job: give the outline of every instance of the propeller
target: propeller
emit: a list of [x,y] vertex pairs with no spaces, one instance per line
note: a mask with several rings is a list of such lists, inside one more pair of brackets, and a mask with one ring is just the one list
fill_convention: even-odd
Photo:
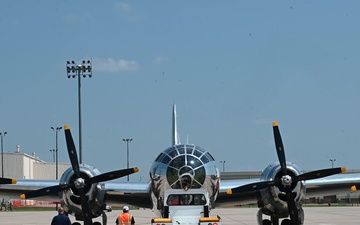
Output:
[[283,144],[278,124],[275,120],[273,123],[273,131],[274,135],[275,145],[277,152],[278,159],[281,167],[282,175],[281,179],[277,179],[272,181],[265,181],[257,182],[241,186],[231,189],[227,190],[228,195],[229,194],[247,192],[254,191],[273,186],[277,186],[286,193],[281,196],[279,196],[282,200],[286,201],[288,205],[288,210],[292,224],[297,225],[300,223],[298,213],[298,209],[296,205],[295,200],[296,195],[292,194],[292,184],[296,184],[297,182],[302,181],[320,178],[332,175],[346,171],[346,168],[339,167],[337,168],[324,169],[310,172],[298,175],[289,175],[287,170],[285,153]]
[[355,192],[356,191],[360,189],[360,185],[354,185],[351,187],[351,191]]
[[8,178],[0,178],[0,184],[16,184],[17,182],[17,180]]
[[76,188],[80,197],[81,206],[84,219],[84,225],[92,225],[92,214],[87,199],[84,189],[87,185],[91,185],[94,183],[102,182],[115,179],[132,174],[139,171],[138,167],[133,168],[118,170],[106,173],[101,174],[87,179],[81,178],[80,168],[75,146],[71,133],[69,125],[65,125],[64,128],[65,135],[68,152],[70,160],[74,173],[75,179],[67,184],[62,184],[44,188],[26,193],[21,195],[21,199],[32,198],[47,195],[52,193],[56,193],[72,188]]

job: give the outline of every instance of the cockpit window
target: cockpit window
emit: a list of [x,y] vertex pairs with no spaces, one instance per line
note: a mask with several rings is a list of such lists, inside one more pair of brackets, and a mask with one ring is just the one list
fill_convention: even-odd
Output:
[[156,162],[160,162],[162,158],[163,158],[165,154],[163,153],[161,153],[155,160]]
[[191,155],[193,151],[193,149],[191,148],[187,148],[186,150],[186,154],[190,154]]
[[202,166],[202,164],[198,159],[193,156],[189,155],[187,155],[187,165],[188,165],[195,169],[196,168]]
[[201,158],[201,159],[204,163],[208,163],[209,161],[208,157],[205,155],[204,154]]
[[179,154],[185,154],[185,148],[183,147],[179,148],[178,147]]
[[196,149],[194,151],[194,155],[198,157],[199,157],[204,153]]
[[168,150],[166,152],[171,156],[174,151],[181,153],[172,158],[167,155],[162,158],[162,162],[170,160],[168,163],[169,166],[167,170],[167,180],[169,184],[172,188],[178,189],[183,188],[185,189],[190,188],[201,188],[205,181],[206,175],[206,171],[204,165],[213,159],[206,151],[193,145],[183,145],[179,146],[173,146],[172,151]]
[[161,162],[165,164],[168,164],[171,160],[171,158],[169,156],[165,155],[165,156],[162,160]]
[[178,205],[205,205],[206,203],[206,199],[204,195],[202,194],[171,194],[173,195],[169,195],[167,201],[167,205],[171,206]]
[[205,155],[202,156],[201,159],[204,163],[206,163],[210,161],[214,161],[214,158],[209,154],[211,153],[206,152]]
[[181,155],[172,160],[170,164],[168,165],[175,168],[179,168],[184,165],[185,160],[185,156],[183,155]]
[[206,154],[210,161],[215,161],[215,160],[209,152],[206,153]]
[[173,150],[169,152],[169,155],[173,158],[178,155],[178,153],[176,149],[174,148]]

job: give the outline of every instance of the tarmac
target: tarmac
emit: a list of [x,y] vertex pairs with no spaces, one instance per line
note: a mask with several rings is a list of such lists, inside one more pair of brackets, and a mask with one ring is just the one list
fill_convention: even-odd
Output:
[[[304,207],[305,217],[304,225],[360,225],[360,206],[340,207],[332,206],[328,207],[324,207]],[[57,214],[54,207],[54,211],[13,212],[9,211],[5,212],[4,211],[0,212],[0,225],[50,225],[53,216]],[[212,216],[220,215],[223,225],[257,225],[256,218],[257,208],[249,208],[241,207],[239,208],[221,208],[212,210],[210,214]],[[140,209],[138,210],[130,210],[134,217],[137,225],[149,225],[151,220],[156,215],[150,209]],[[107,225],[114,225],[117,215],[122,212],[119,210],[115,210],[107,213],[108,221]],[[92,220],[102,222],[102,217]],[[71,222],[75,222],[75,218],[70,215]]]

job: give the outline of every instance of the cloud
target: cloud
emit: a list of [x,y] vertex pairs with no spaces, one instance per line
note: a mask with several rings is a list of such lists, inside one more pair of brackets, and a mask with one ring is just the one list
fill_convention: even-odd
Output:
[[122,2],[118,3],[115,4],[115,9],[122,12],[129,12],[131,11],[130,6],[129,4]]
[[139,64],[135,61],[129,61],[121,59],[117,60],[110,58],[105,59],[95,58],[93,61],[93,68],[94,70],[110,72],[117,72],[132,71],[136,71],[140,68]]

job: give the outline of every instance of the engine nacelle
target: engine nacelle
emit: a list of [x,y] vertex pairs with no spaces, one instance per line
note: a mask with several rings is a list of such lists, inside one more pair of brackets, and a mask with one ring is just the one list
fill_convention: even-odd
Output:
[[[285,197],[285,191],[283,186],[280,185],[260,190],[260,195],[258,199],[258,206],[262,209],[262,213],[266,215],[274,215],[279,218],[283,218],[289,216],[287,203]],[[260,179],[265,181],[268,180],[281,180],[284,175],[282,171],[281,167],[279,163],[275,163],[270,165],[264,170]],[[303,180],[296,183],[292,182],[290,186],[295,200],[296,205],[299,207],[304,203],[305,199],[305,195],[306,189]],[[287,174],[291,177],[298,175],[302,173],[298,166],[292,163],[287,162]]]
[[[92,217],[95,218],[102,215],[104,209],[106,209],[106,204],[104,203],[105,191],[105,185],[102,183],[95,183],[91,185],[87,185],[86,182],[89,178],[99,175],[100,171],[97,169],[88,165],[81,165],[80,168],[80,176],[85,183],[84,191],[90,208],[92,213]],[[77,220],[83,220],[81,204],[79,192],[77,188],[73,187],[64,191],[59,194],[61,204],[67,213],[74,215]],[[63,174],[60,180],[60,184],[65,184],[74,182],[75,176],[73,169],[69,167]]]

